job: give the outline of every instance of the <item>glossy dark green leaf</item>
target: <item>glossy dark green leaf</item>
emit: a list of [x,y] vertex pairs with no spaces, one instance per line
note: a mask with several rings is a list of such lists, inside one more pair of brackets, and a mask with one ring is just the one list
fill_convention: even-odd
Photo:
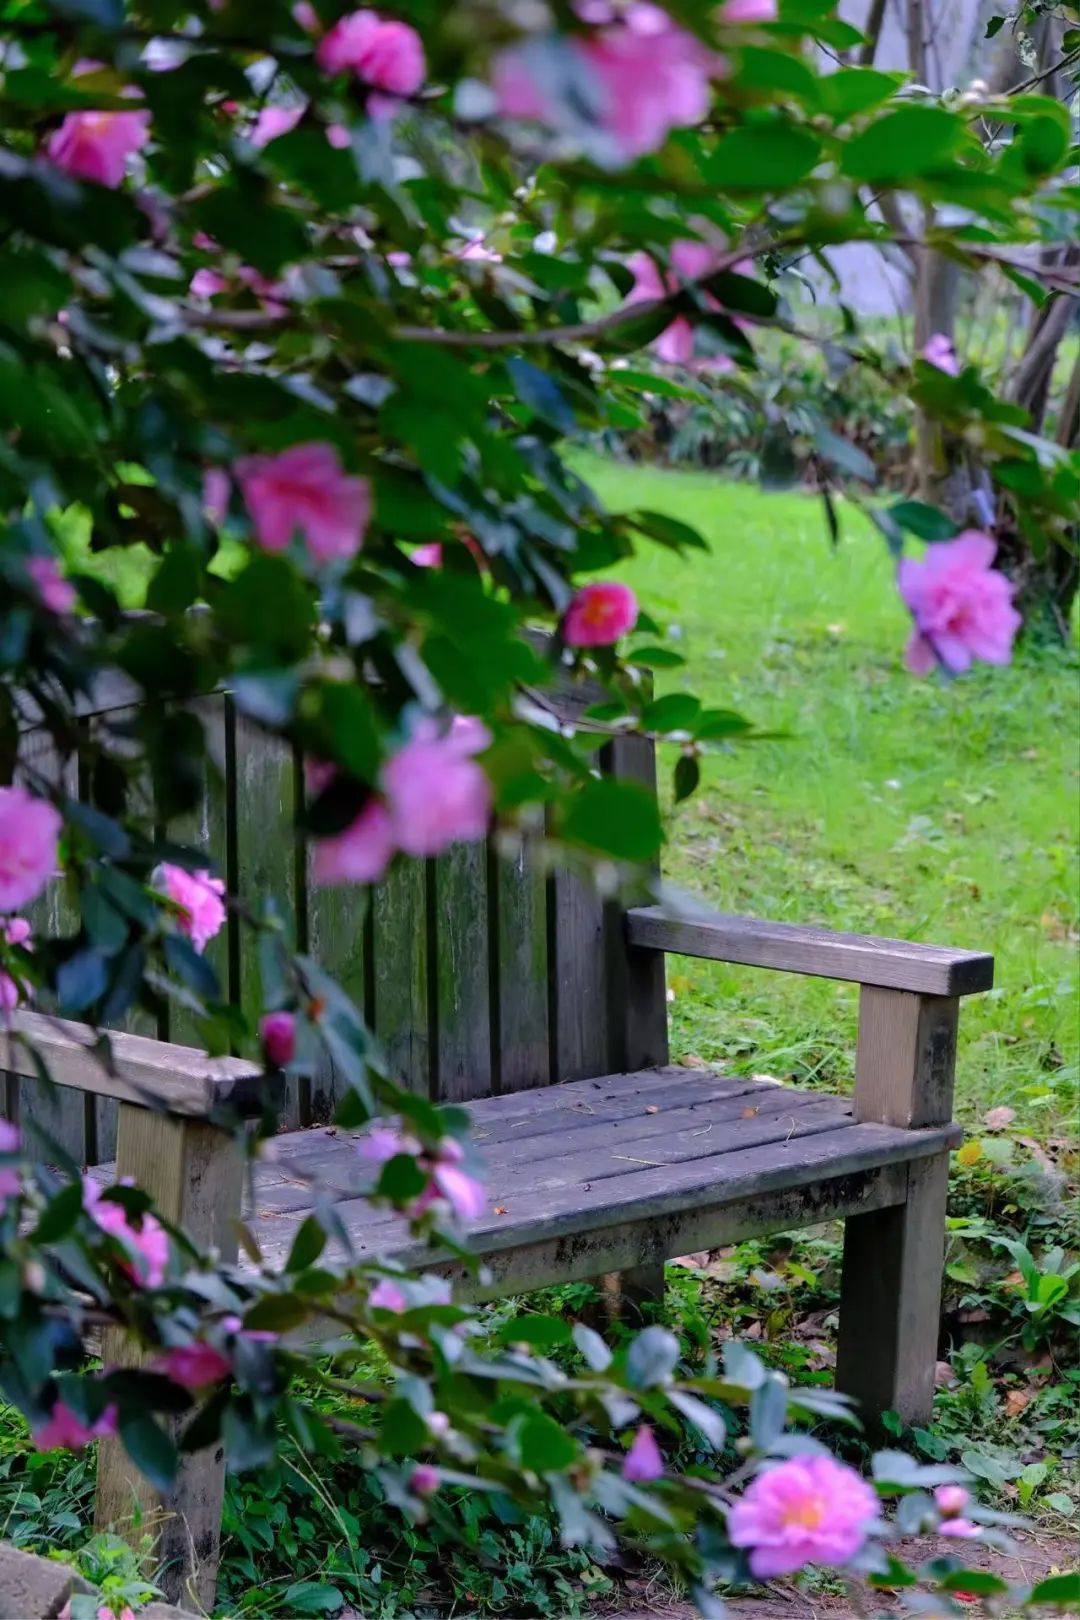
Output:
[[146,1413],[122,1413],[119,1426],[119,1434],[126,1451],[142,1475],[159,1491],[166,1491],[175,1477],[178,1461],[176,1446],[170,1436]]
[[656,854],[661,842],[661,824],[655,799],[634,783],[609,779],[590,779],[573,799],[563,823],[562,833],[570,841],[619,859],[630,861],[648,861]]
[[672,1374],[678,1362],[680,1353],[678,1340],[668,1329],[655,1325],[642,1329],[631,1342],[626,1357],[627,1378],[632,1388],[645,1389],[664,1383]]
[[673,781],[675,804],[681,803],[692,795],[697,789],[700,779],[700,765],[696,756],[691,754],[682,754],[676,764]]
[[285,1267],[286,1272],[295,1272],[304,1270],[312,1265],[318,1258],[325,1247],[327,1239],[324,1229],[315,1216],[311,1215],[306,1217],[301,1224],[292,1243]]
[[921,501],[909,500],[894,503],[888,510],[890,518],[902,529],[926,541],[941,541],[955,536],[958,527],[948,515],[939,509]]
[[948,160],[959,145],[964,130],[959,115],[937,106],[912,104],[886,113],[848,143],[842,151],[841,166],[846,175],[863,182],[884,183],[917,177]]
[[794,187],[806,178],[821,156],[821,143],[809,132],[788,123],[765,122],[733,131],[717,143],[708,160],[708,173],[718,184],[731,191],[755,190],[782,191]]

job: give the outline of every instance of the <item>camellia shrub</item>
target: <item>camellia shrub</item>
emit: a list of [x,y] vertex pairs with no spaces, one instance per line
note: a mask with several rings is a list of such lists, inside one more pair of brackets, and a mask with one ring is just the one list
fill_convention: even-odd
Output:
[[[308,758],[314,881],[374,884],[400,855],[427,856],[498,827],[538,853],[642,877],[661,840],[655,811],[629,784],[595,778],[583,747],[542,723],[522,692],[587,672],[610,696],[595,712],[614,726],[666,736],[645,674],[678,663],[617,573],[639,545],[700,546],[693,530],[649,510],[607,514],[561,453],[574,434],[632,429],[655,378],[650,359],[754,379],[757,333],[791,323],[782,295],[785,266],[844,241],[888,235],[866,206],[870,194],[901,193],[901,221],[938,202],[962,219],[926,244],[975,268],[992,260],[1041,297],[1027,266],[1042,244],[1075,234],[1080,213],[1065,109],[1036,94],[940,103],[897,75],[837,63],[860,39],[825,0],[522,3],[420,0],[349,12],[330,0],[0,0],[4,120],[0,158],[0,1002],[6,1020],[24,1003],[104,1027],[175,997],[211,1048],[264,1053],[267,1115],[245,1141],[254,1155],[274,1129],[271,1075],[326,1046],[350,1086],[339,1116],[382,1166],[375,1196],[404,1210],[419,1235],[459,1237],[485,1196],[462,1115],[395,1086],[358,1011],[312,960],[294,952],[275,910],[250,914],[195,847],[163,845],[159,828],[192,809],[207,753],[193,698],[224,686],[243,715]],[[851,1416],[840,1396],[792,1389],[744,1349],[683,1378],[673,1335],[653,1325],[613,1355],[591,1329],[529,1319],[528,1345],[494,1346],[439,1283],[365,1260],[320,1283],[323,1217],[310,1217],[283,1271],[228,1268],[159,1218],[138,1186],[88,1187],[56,1143],[31,1166],[10,1123],[0,1137],[0,1385],[46,1449],[118,1433],[142,1471],[166,1486],[182,1453],[226,1440],[233,1467],[259,1467],[288,1435],[311,1454],[349,1449],[403,1514],[422,1519],[435,1493],[463,1487],[555,1516],[565,1542],[604,1550],[631,1537],[676,1568],[707,1613],[718,1583],[790,1572],[811,1561],[858,1567],[888,1587],[911,1581],[888,1549],[896,1529],[938,1528],[946,1554],[922,1571],[946,1611],[956,1592],[1064,1603],[1075,1587],[1050,1582],[1033,1594],[964,1568],[964,1543],[997,1533],[954,1476],[882,1453],[870,1484],[787,1421]],[[1076,457],[1030,433],[1025,416],[935,349],[893,377],[928,416],[978,445],[995,487],[967,531],[918,501],[877,509],[914,622],[908,660],[921,671],[1007,661],[1017,620],[994,560],[994,526],[1004,510],[1034,536],[1066,532],[1080,489]],[[382,1350],[395,1376],[384,1387],[350,1380],[347,1352],[333,1387],[356,1395],[363,1424],[321,1414],[308,1395],[331,1375],[279,1336],[332,1301],[336,1327]],[[265,1005],[257,1028],[229,1006],[202,951],[232,909],[259,940]],[[737,1466],[681,1473],[665,1464],[663,1441],[686,1423],[719,1456],[726,1440],[721,1404],[749,1409]],[[135,545],[151,556],[140,615],[123,614],[109,567],[66,567],[62,543],[76,523],[104,566]],[[29,719],[90,774],[94,807],[65,799],[20,742]],[[745,727],[734,716],[693,706],[680,715],[678,794],[693,791],[699,751]],[[80,731],[78,705],[104,671],[119,671],[143,696],[118,730]],[[83,1371],[83,1343],[98,1328],[123,1331],[148,1354],[141,1370]],[[62,885],[74,923],[33,939],[24,911]],[[822,487],[866,463],[840,435],[817,440]],[[572,1341],[571,1372],[542,1354]],[[991,150],[972,131],[990,120],[1001,132]]]

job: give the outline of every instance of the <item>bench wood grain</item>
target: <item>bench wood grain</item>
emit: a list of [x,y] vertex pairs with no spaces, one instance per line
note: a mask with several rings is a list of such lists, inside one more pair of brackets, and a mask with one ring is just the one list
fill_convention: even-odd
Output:
[[658,906],[630,908],[625,917],[629,944],[665,952],[939,996],[962,996],[988,990],[993,984],[993,957],[988,954],[940,946],[834,932],[814,927],[718,914],[680,917]]

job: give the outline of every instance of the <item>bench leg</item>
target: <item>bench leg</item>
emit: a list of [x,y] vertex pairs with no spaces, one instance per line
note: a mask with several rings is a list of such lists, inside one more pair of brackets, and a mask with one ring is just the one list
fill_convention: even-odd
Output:
[[[162,1566],[161,1583],[172,1602],[209,1612],[214,1608],[225,1472],[224,1447],[220,1446],[183,1458],[173,1487],[161,1496],[140,1477],[118,1438],[100,1441],[95,1509],[96,1528],[111,1529],[137,1542],[147,1533],[155,1536],[154,1562]],[[118,1123],[117,1171],[151,1195],[164,1216],[185,1228],[199,1244],[216,1246],[225,1259],[234,1258],[243,1174],[237,1146],[228,1135],[202,1122],[182,1120],[122,1103]],[[110,1328],[103,1337],[102,1356],[105,1365],[132,1365],[142,1359],[121,1331]]]
[[607,1323],[619,1322],[634,1329],[642,1324],[645,1305],[662,1305],[664,1297],[664,1262],[653,1262],[623,1271],[605,1274],[600,1280],[601,1296],[601,1314]]
[[862,1416],[873,1429],[885,1410],[895,1410],[905,1422],[925,1424],[931,1415],[938,1345],[949,1157],[944,1154],[910,1164],[906,1203],[847,1219],[845,1230],[836,1386],[859,1402]]

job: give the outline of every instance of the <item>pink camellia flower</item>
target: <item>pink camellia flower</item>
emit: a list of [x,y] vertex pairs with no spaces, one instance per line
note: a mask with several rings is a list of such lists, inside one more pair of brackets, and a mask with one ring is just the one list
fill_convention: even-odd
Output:
[[110,1404],[95,1422],[88,1426],[82,1422],[71,1408],[59,1399],[54,1405],[48,1420],[33,1430],[33,1440],[39,1450],[45,1451],[62,1448],[72,1450],[79,1450],[96,1438],[115,1434],[117,1427],[117,1408]]
[[[0,968],[0,1013],[11,1012],[29,995],[29,987],[21,980]],[[13,917],[6,919],[0,918],[0,940],[7,944],[32,949],[32,937],[30,923],[23,917]],[[0,1201],[3,1196],[2,1186],[5,1172],[0,1171]],[[5,1150],[0,1139],[0,1152]]]
[[135,1616],[130,1606],[125,1605],[120,1612],[115,1611],[106,1605],[102,1605],[97,1609],[96,1620],[135,1620]]
[[352,823],[341,833],[316,841],[312,861],[312,875],[316,884],[374,883],[383,875],[395,852],[394,830],[390,814],[380,799],[372,795]]
[[57,868],[59,835],[62,823],[60,815],[51,803],[34,795],[21,785],[0,788],[0,913],[15,910],[35,900]]
[[442,566],[443,558],[443,550],[440,542],[419,545],[411,554],[411,560],[416,566],[438,568]]
[[457,716],[448,731],[440,734],[432,721],[421,722],[411,739],[387,762],[382,775],[396,846],[410,855],[425,856],[437,854],[456,840],[477,840],[486,834],[491,805],[491,787],[483,768],[471,757],[490,745],[491,735],[479,721]]
[[978,1525],[962,1516],[944,1519],[938,1527],[938,1534],[949,1538],[968,1539],[979,1537],[980,1532]]
[[483,1184],[463,1169],[464,1151],[456,1138],[444,1137],[440,1143],[435,1156],[421,1155],[421,1167],[430,1170],[429,1185],[414,1203],[414,1213],[418,1215],[439,1199],[445,1200],[460,1219],[467,1220],[478,1218],[483,1212],[487,1202]]
[[496,264],[502,263],[503,257],[501,253],[487,247],[483,237],[476,237],[469,240],[466,245],[454,253],[453,257],[459,261]]
[[227,1356],[212,1345],[198,1340],[187,1345],[174,1347],[157,1359],[157,1368],[175,1383],[193,1392],[221,1382],[230,1374],[232,1364]]
[[50,136],[46,145],[46,155],[55,166],[74,178],[90,181],[112,189],[118,188],[124,179],[128,157],[143,146],[149,137],[150,114],[145,111],[80,111],[67,114],[60,125]]
[[177,924],[181,932],[190,938],[195,950],[201,954],[209,941],[215,937],[225,923],[227,912],[224,900],[225,883],[205,869],[193,873],[165,862],[155,872],[154,881],[163,890],[178,909]]
[[[205,470],[203,481],[202,502],[203,510],[210,521],[218,527],[226,521],[231,492],[231,483],[227,472],[221,467],[210,467]],[[191,286],[194,291],[194,277]]]
[[878,1497],[853,1469],[825,1455],[796,1456],[760,1473],[727,1515],[728,1536],[735,1546],[749,1549],[750,1570],[761,1580],[789,1573],[811,1562],[829,1565],[843,1564],[857,1552],[879,1515]]
[[267,106],[260,111],[253,127],[249,133],[248,138],[252,145],[260,149],[276,138],[292,131],[302,118],[306,109],[305,102],[291,107],[277,105]]
[[124,1207],[114,1200],[103,1198],[101,1188],[88,1177],[84,1177],[84,1207],[99,1229],[125,1244],[137,1254],[136,1261],[122,1263],[126,1273],[146,1288],[158,1288],[165,1278],[169,1256],[168,1235],[157,1219],[148,1213],[142,1215],[138,1226],[132,1224]]
[[413,1138],[391,1126],[375,1124],[356,1142],[356,1150],[359,1157],[375,1164],[382,1164],[401,1154],[419,1154],[421,1145]]
[[[17,1197],[21,1190],[21,1176],[18,1167],[14,1165],[0,1166],[0,1212],[4,1207],[8,1199]],[[0,1120],[0,1154],[16,1154],[21,1150],[21,1135],[18,1127],[6,1120]]]
[[351,131],[346,125],[339,123],[334,123],[327,126],[325,133],[327,143],[336,150],[345,150],[351,147],[352,141]]
[[970,1493],[964,1486],[953,1484],[937,1486],[933,1493],[936,1506],[943,1515],[950,1516],[961,1514],[970,1501]]
[[260,1023],[260,1036],[264,1053],[269,1064],[276,1068],[284,1068],[294,1058],[296,1047],[296,1019],[291,1012],[280,1010],[265,1014]]
[[661,1477],[664,1471],[664,1463],[652,1429],[648,1424],[641,1424],[623,1461],[622,1474],[626,1480],[634,1482],[649,1482]]
[[724,0],[719,12],[719,20],[726,24],[769,22],[777,20],[778,13],[777,0]]
[[[609,14],[612,21],[587,37],[570,40],[566,48],[577,57],[594,92],[593,120],[610,140],[616,159],[626,162],[658,148],[672,128],[696,125],[704,119],[711,103],[710,78],[720,70],[720,61],[687,31],[677,26],[661,7],[636,0],[622,11],[600,9],[598,20]],[[536,120],[573,131],[581,125],[582,86],[570,85],[561,99],[537,78],[528,48],[513,47],[496,58],[493,78],[500,111],[506,117]]]
[[903,558],[898,566],[898,587],[916,625],[906,649],[906,664],[914,674],[928,673],[938,661],[956,674],[968,670],[975,658],[998,666],[1010,663],[1013,642],[1023,620],[1011,603],[1015,587],[991,566],[997,549],[994,539],[978,530],[968,530],[951,540],[930,544],[923,559]]
[[360,548],[371,515],[371,494],[368,480],[344,474],[336,448],[324,441],[296,445],[276,456],[255,455],[239,460],[234,469],[251,516],[257,541],[266,551],[283,552],[297,533],[303,536],[316,563],[352,557]]
[[577,591],[564,616],[562,628],[563,638],[569,646],[582,647],[610,645],[632,630],[638,618],[637,598],[631,588],[617,581],[592,582]]
[[316,60],[325,73],[336,74],[350,69],[371,90],[389,93],[370,97],[369,109],[374,116],[386,116],[396,109],[396,98],[414,96],[422,86],[427,69],[420,35],[406,23],[381,18],[374,10],[362,9],[345,15],[328,31],[316,48]]
[[424,1497],[434,1494],[439,1488],[441,1481],[441,1475],[439,1469],[432,1464],[422,1463],[414,1467],[409,1480],[410,1489],[417,1495]]
[[369,1308],[385,1310],[400,1315],[406,1308],[407,1302],[403,1291],[390,1278],[381,1278],[369,1292],[367,1304]]
[[[672,243],[669,250],[670,268],[664,273],[651,254],[641,251],[631,254],[626,263],[635,275],[635,283],[625,301],[626,307],[641,302],[652,302],[676,294],[687,284],[706,278],[719,269],[723,261],[723,252],[716,244],[692,239],[680,239]],[[713,370],[730,370],[733,362],[725,354],[701,356],[695,354],[694,323],[687,315],[679,315],[650,343],[650,348],[667,363]],[[704,305],[711,310],[720,311],[724,306],[711,294],[704,294]],[[749,276],[754,268],[748,260],[733,266],[735,273]],[[745,328],[745,323],[734,317],[735,324]]]
[[934,367],[952,376],[958,376],[960,369],[960,365],[953,342],[945,333],[934,333],[921,350],[921,357]]
[[50,612],[62,617],[74,609],[77,599],[74,587],[62,576],[54,559],[47,556],[32,556],[26,560],[26,569],[37,589],[42,605]]

